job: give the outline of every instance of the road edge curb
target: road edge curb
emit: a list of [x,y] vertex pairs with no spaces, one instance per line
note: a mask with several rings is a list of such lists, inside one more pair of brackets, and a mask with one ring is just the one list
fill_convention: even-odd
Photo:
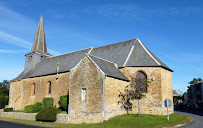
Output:
[[182,124],[174,125],[176,126],[166,127],[162,127],[165,128],[176,128],[180,127],[191,124],[195,121],[194,120],[193,117],[190,121]]

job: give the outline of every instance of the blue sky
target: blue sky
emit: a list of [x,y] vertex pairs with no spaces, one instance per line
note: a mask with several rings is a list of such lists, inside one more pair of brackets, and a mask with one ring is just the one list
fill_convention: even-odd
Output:
[[203,2],[200,0],[150,0],[97,0],[38,0],[0,0],[0,76],[0,81],[14,79],[24,68],[24,55],[30,51],[34,38],[41,12],[41,7],[45,8],[43,14],[44,18],[48,51],[53,55],[58,55],[90,47],[96,47],[126,40],[138,37],[151,51],[167,65],[174,70],[173,75],[173,88],[176,90],[180,89],[183,92],[187,90],[188,82],[195,77],[203,77],[203,55],[202,44],[203,26]]

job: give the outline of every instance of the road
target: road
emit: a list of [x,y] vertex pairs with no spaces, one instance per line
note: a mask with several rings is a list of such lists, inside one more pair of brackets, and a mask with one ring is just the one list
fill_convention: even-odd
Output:
[[188,125],[181,127],[182,128],[203,128],[203,112],[202,111],[194,110],[179,110],[174,112],[179,113],[190,117],[194,119],[194,122]]
[[37,126],[24,124],[12,122],[4,121],[0,120],[0,128],[49,128],[47,127]]

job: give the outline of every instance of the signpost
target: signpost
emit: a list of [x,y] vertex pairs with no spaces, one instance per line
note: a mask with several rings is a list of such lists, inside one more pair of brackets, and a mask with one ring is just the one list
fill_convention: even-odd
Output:
[[168,110],[172,105],[172,103],[170,99],[165,99],[164,104],[166,108],[167,106],[167,118],[169,122],[169,110]]

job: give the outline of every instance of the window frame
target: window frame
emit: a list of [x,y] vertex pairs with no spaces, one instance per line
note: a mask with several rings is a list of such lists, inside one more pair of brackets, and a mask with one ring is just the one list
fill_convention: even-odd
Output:
[[81,100],[84,101],[86,101],[87,97],[87,89],[86,88],[82,88],[81,96]]

